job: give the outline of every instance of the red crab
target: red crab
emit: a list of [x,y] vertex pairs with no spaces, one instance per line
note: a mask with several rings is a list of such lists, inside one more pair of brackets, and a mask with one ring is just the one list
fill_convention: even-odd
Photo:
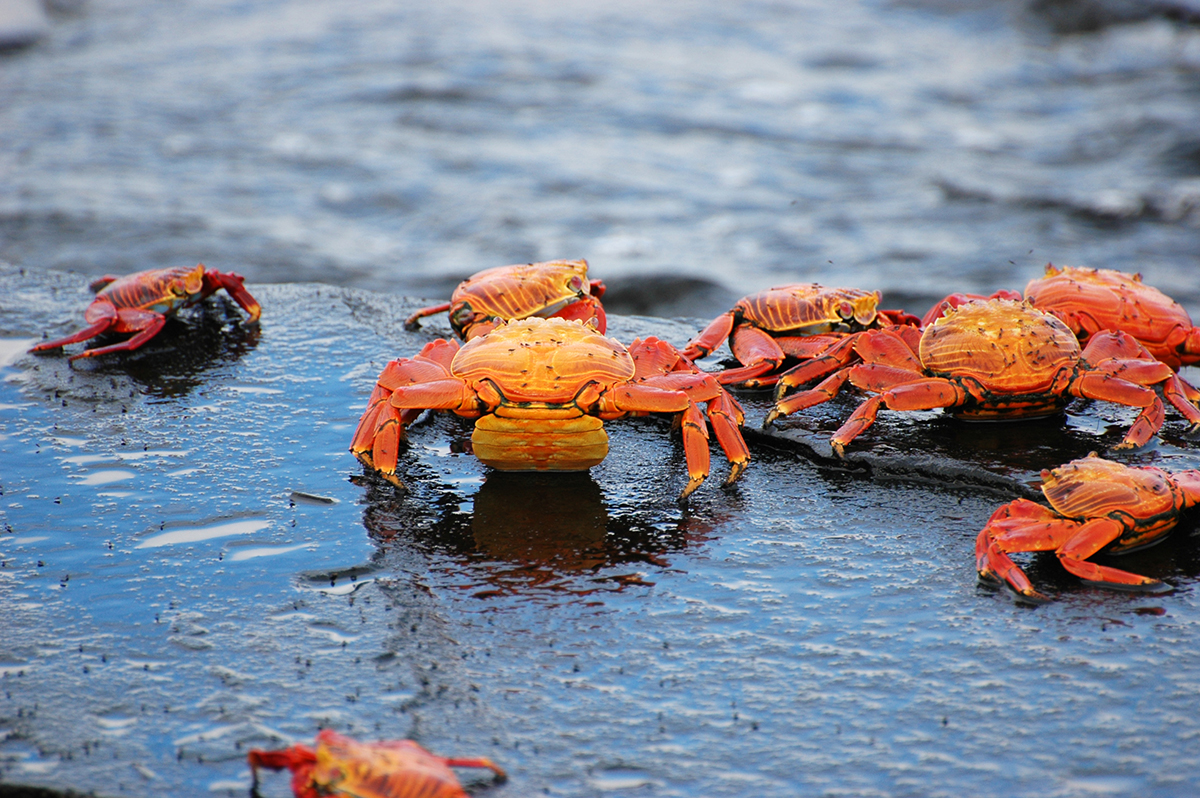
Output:
[[296,798],[468,798],[450,767],[488,768],[494,772],[499,783],[507,779],[504,770],[486,758],[446,758],[433,755],[411,740],[361,743],[326,728],[318,733],[315,747],[296,745],[280,750],[250,749],[247,757],[256,791],[259,767],[275,770],[287,769],[292,772],[292,788]]
[[84,313],[89,326],[64,338],[41,343],[29,351],[35,352],[58,348],[90,339],[107,331],[135,334],[122,342],[86,350],[71,356],[70,361],[118,351],[132,351],[142,346],[163,328],[167,316],[182,308],[196,304],[220,289],[225,289],[240,306],[249,313],[251,322],[257,321],[261,312],[260,305],[244,287],[242,278],[239,274],[207,270],[201,263],[193,268],[177,267],[148,270],[121,277],[105,276],[93,282],[90,288],[98,293]]
[[444,338],[427,344],[416,357],[393,360],[382,371],[355,433],[350,449],[366,466],[397,486],[402,486],[396,472],[398,450],[405,428],[424,410],[450,410],[463,417],[476,419],[472,440],[474,454],[486,464],[502,471],[580,471],[602,462],[609,448],[602,421],[654,412],[679,414],[689,477],[681,499],[699,487],[709,472],[708,426],[697,402],[706,402],[708,419],[732,467],[727,485],[742,473],[750,456],[739,429],[743,410],[712,376],[696,368],[668,343],[652,338],[635,340],[628,348],[579,321],[535,318],[504,323],[486,336],[476,337],[462,345]]
[[467,340],[489,332],[498,322],[531,317],[558,317],[583,321],[596,320],[595,326],[602,334],[606,328],[606,317],[599,300],[606,288],[601,280],[588,280],[586,260],[507,265],[481,271],[459,284],[452,294],[450,302],[421,309],[405,321],[406,329],[417,330],[421,318],[448,310],[451,326],[461,339]]
[[[1166,413],[1158,394],[1148,386],[1160,386],[1168,400],[1196,429],[1200,427],[1200,411],[1186,399],[1178,377],[1167,365],[1157,361],[1131,336],[1118,332],[1098,333],[1082,351],[1078,340],[1060,319],[1021,302],[1000,299],[970,302],[951,309],[921,333],[891,329],[864,332],[854,345],[863,362],[835,375],[874,395],[864,401],[832,437],[831,444],[840,456],[847,444],[872,425],[879,409],[916,410],[944,408],[967,420],[992,420],[1037,417],[1061,412],[1070,397],[1083,397],[1143,408],[1118,449],[1144,445],[1161,427]],[[831,399],[842,385],[825,385],[779,400],[764,422]]]
[[[1104,330],[1121,331],[1133,336],[1157,359],[1177,370],[1182,366],[1200,364],[1200,329],[1194,326],[1188,313],[1180,304],[1157,289],[1144,283],[1141,275],[1106,269],[1095,269],[1047,264],[1044,276],[1031,280],[1025,287],[1024,298],[1037,308],[1058,315],[1085,345],[1090,336]],[[983,297],[972,294],[951,294],[930,309],[922,319],[922,327],[932,323],[947,309]],[[1022,299],[1019,293],[1005,289],[992,294],[990,298]],[[1200,393],[1188,387],[1191,401],[1200,400]]]
[[[689,361],[705,357],[727,340],[734,356],[743,366],[715,373],[721,384],[754,387],[773,385],[785,374],[792,384],[800,384],[823,376],[851,362],[854,337],[862,331],[888,325],[917,323],[917,319],[902,311],[876,309],[881,293],[849,288],[829,288],[814,284],[793,284],[773,288],[744,297],[729,311],[717,318],[687,344],[682,353]],[[789,357],[803,362],[780,374],[780,370]]]
[[1025,298],[1037,308],[1053,313],[1064,321],[1083,342],[1101,330],[1119,330],[1134,336],[1155,358],[1175,368],[1200,363],[1200,328],[1194,327],[1187,311],[1178,303],[1155,288],[1143,283],[1141,274],[1129,274],[1115,270],[1068,267],[1057,268],[1048,263],[1045,276],[1030,281],[1025,288]]
[[1158,591],[1168,588],[1162,581],[1087,561],[1096,553],[1122,553],[1159,542],[1178,523],[1183,512],[1200,503],[1200,470],[1189,470],[1173,473],[1152,467],[1131,467],[1092,455],[1042,473],[1042,490],[1051,508],[1021,498],[997,509],[979,535],[976,546],[977,570],[982,581],[1008,583],[1019,595],[1036,602],[1048,599],[1035,590],[1025,574],[1007,555],[1011,552],[1054,551],[1066,570],[1091,584],[1120,589]]

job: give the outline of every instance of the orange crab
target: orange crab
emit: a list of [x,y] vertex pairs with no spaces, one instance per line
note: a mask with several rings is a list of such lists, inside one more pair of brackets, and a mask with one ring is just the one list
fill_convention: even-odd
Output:
[[1034,588],[1023,571],[1007,556],[1011,552],[1054,551],[1066,570],[1091,584],[1119,589],[1153,591],[1169,589],[1162,581],[1086,561],[1096,553],[1122,553],[1157,543],[1177,525],[1184,511],[1200,503],[1200,469],[1170,473],[1156,467],[1131,467],[1092,455],[1042,473],[1042,490],[1051,508],[1021,498],[996,510],[979,534],[976,545],[977,569],[981,580],[1009,585],[1020,595],[1034,602],[1048,600]]
[[450,767],[489,768],[500,783],[506,779],[505,771],[487,758],[446,758],[433,755],[411,740],[362,743],[326,728],[317,734],[315,747],[296,745],[280,750],[250,749],[247,757],[252,773],[254,795],[257,789],[259,767],[275,770],[287,769],[292,772],[292,788],[296,798],[468,798]]
[[121,277],[108,275],[94,281],[90,287],[98,294],[84,313],[89,326],[64,338],[41,343],[29,351],[34,352],[60,348],[66,345],[86,341],[107,331],[135,334],[122,342],[86,350],[71,356],[70,361],[120,351],[132,351],[142,346],[162,329],[168,315],[197,303],[220,289],[225,289],[240,306],[249,313],[251,322],[258,321],[261,311],[260,305],[245,288],[241,275],[205,269],[203,263],[193,267],[176,267],[148,270]]
[[652,338],[635,340],[628,348],[579,321],[554,318],[519,320],[500,325],[490,334],[472,339],[460,347],[455,341],[440,339],[426,345],[416,357],[393,360],[382,371],[349,448],[370,470],[401,487],[396,471],[398,447],[405,428],[424,410],[449,410],[476,421],[472,438],[474,454],[485,464],[503,471],[580,471],[600,463],[608,452],[608,440],[602,422],[633,414],[674,413],[680,419],[689,480],[680,498],[685,498],[700,485],[709,472],[708,425],[696,402],[706,402],[708,419],[732,468],[726,485],[742,473],[750,457],[739,428],[743,410],[712,376],[694,367],[668,343]]
[[450,302],[421,309],[407,319],[405,325],[408,330],[417,330],[421,318],[448,310],[451,326],[461,339],[468,340],[488,332],[502,321],[535,317],[558,317],[583,321],[596,320],[595,326],[602,334],[606,328],[606,316],[599,300],[606,288],[601,280],[588,280],[586,260],[564,260],[496,267],[479,272],[458,285],[452,294]]
[[1083,342],[1101,330],[1120,330],[1133,336],[1157,359],[1174,368],[1200,363],[1200,328],[1194,326],[1188,313],[1180,304],[1157,289],[1142,282],[1142,276],[1114,270],[1048,266],[1044,276],[1030,281],[1025,288],[1025,298],[1037,308],[1053,313],[1064,321]]
[[[1023,302],[999,299],[969,302],[951,309],[919,334],[891,329],[865,332],[854,345],[863,362],[839,373],[842,379],[871,394],[833,435],[831,445],[842,456],[846,445],[872,425],[879,409],[916,410],[944,408],[967,420],[997,420],[1045,416],[1062,411],[1070,397],[1085,397],[1143,409],[1118,448],[1141,447],[1160,429],[1166,415],[1163,403],[1151,386],[1156,386],[1195,429],[1200,428],[1200,411],[1186,399],[1178,377],[1167,365],[1155,360],[1133,337],[1116,331],[1096,334],[1084,349],[1062,321]],[[779,400],[764,422],[831,399],[841,384],[805,391]]]
[[[814,283],[779,286],[744,297],[729,311],[714,320],[685,346],[681,354],[690,360],[705,357],[727,340],[734,356],[742,365],[715,374],[722,384],[758,387],[773,385],[785,374],[794,385],[813,380],[846,365],[853,358],[852,345],[857,333],[885,325],[916,324],[918,319],[902,311],[879,310],[880,293],[850,288],[828,288]],[[804,362],[779,374],[786,358],[798,359]]]
[[[1141,275],[1106,269],[1095,269],[1047,264],[1044,276],[1028,281],[1023,297],[1036,308],[1052,313],[1062,319],[1084,344],[1091,336],[1103,330],[1121,331],[1132,335],[1157,359],[1177,370],[1182,366],[1200,363],[1200,328],[1194,326],[1188,313],[1180,304],[1157,289],[1144,283]],[[947,309],[971,301],[986,298],[973,294],[951,294],[930,309],[922,319],[922,327],[932,323]],[[1021,299],[1023,295],[1003,288],[987,298]],[[1193,401],[1200,399],[1200,393],[1188,392]]]

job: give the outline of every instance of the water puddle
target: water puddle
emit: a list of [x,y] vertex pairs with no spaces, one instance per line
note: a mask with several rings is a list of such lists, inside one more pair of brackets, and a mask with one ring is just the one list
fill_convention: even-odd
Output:
[[134,478],[137,476],[134,472],[119,470],[103,470],[82,477],[76,476],[79,480],[79,484],[87,486],[108,484]]
[[225,558],[229,561],[238,562],[258,558],[280,555],[312,547],[316,545],[308,542],[289,546],[267,547],[257,547],[237,550]]
[[245,520],[212,526],[174,530],[145,539],[135,547],[139,549],[200,542],[219,538],[253,534],[270,526],[270,522],[266,520]]
[[34,339],[22,338],[18,339],[8,338],[0,338],[0,367],[5,367],[10,365],[27,352],[27,350],[38,343],[38,339]]

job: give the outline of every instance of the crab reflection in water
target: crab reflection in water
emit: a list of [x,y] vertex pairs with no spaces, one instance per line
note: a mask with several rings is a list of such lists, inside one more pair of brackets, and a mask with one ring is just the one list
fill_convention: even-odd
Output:
[[613,568],[638,562],[658,570],[667,566],[663,555],[685,549],[693,540],[702,539],[719,519],[706,512],[703,522],[672,503],[668,511],[670,518],[657,518],[664,509],[611,512],[599,485],[588,472],[544,473],[489,471],[466,511],[464,496],[448,490],[435,497],[396,496],[392,491],[372,486],[363,522],[372,536],[386,547],[406,538],[420,548],[439,550],[453,558],[453,565],[439,569],[453,574],[452,580],[478,597],[551,593],[563,593],[579,596],[621,589],[628,584],[648,584],[638,572],[612,573]]

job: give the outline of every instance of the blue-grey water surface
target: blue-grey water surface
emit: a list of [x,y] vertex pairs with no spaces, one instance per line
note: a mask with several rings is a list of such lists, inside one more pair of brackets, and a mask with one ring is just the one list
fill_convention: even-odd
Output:
[[51,33],[42,43],[0,59],[0,259],[32,268],[56,267],[96,274],[199,261],[264,282],[308,280],[433,296],[482,267],[532,260],[587,257],[596,275],[626,289],[626,300],[653,308],[671,297],[639,297],[634,285],[648,274],[706,281],[709,310],[752,289],[799,279],[880,289],[899,300],[923,301],[955,289],[1019,288],[1048,261],[1136,271],[1187,301],[1200,303],[1200,32],[1188,3],[1084,2],[567,2],[450,0],[434,3],[209,0],[163,4],[116,0],[57,0]]

